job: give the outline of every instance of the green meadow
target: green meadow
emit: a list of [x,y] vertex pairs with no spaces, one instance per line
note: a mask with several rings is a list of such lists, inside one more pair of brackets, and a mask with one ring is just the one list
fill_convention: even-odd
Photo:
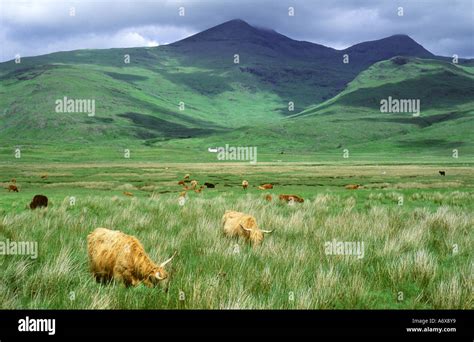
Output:
[[[38,242],[38,255],[35,260],[26,255],[1,255],[0,302],[1,309],[27,308],[70,309],[88,308],[97,309],[223,309],[227,308],[272,309],[344,309],[355,308],[378,309],[469,309],[473,307],[472,286],[472,256],[474,216],[474,184],[471,165],[355,165],[300,163],[159,163],[123,162],[119,163],[1,163],[0,168],[4,188],[15,177],[20,193],[13,193],[3,189],[0,198],[0,240]],[[171,276],[167,285],[149,289],[142,285],[127,289],[121,283],[97,284],[88,269],[86,237],[95,227],[108,227],[136,236],[154,261],[158,263],[168,258],[175,250],[179,253],[168,266]],[[259,247],[252,247],[242,240],[226,238],[222,233],[221,217],[228,208],[253,214],[262,229],[274,230]],[[364,242],[364,256],[327,254],[325,244],[334,240]],[[200,183],[211,182],[217,186],[213,189],[205,189],[200,193],[189,191],[183,206],[178,203],[178,194],[183,190],[177,183],[187,172]],[[46,194],[51,202],[47,209],[30,210],[26,207],[35,194]],[[278,194],[298,194],[306,201],[292,205],[278,201]],[[263,183],[274,183],[274,190],[260,191],[255,187]],[[346,184],[362,184],[361,190],[345,190]],[[244,178],[251,183],[246,192],[239,186]],[[263,198],[270,193],[274,199],[269,202]],[[446,170],[446,177],[438,175],[439,169]],[[131,192],[133,197],[124,196],[123,191]]]

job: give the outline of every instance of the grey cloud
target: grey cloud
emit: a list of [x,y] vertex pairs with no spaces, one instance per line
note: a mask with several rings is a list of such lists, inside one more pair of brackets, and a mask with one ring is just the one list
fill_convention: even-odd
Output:
[[[473,0],[444,1],[440,0],[379,1],[375,0],[346,1],[298,0],[280,1],[270,0],[234,0],[132,1],[128,0],[110,1],[79,1],[68,3],[57,1],[40,1],[18,2],[2,0],[0,35],[2,42],[1,60],[12,59],[17,52],[24,56],[82,48],[100,48],[138,46],[155,42],[166,43],[175,41],[228,20],[238,18],[245,20],[254,25],[271,28],[294,39],[310,41],[337,48],[344,48],[363,41],[378,39],[397,33],[407,34],[435,54],[450,56],[455,53],[463,57],[474,57]],[[288,17],[288,6],[295,7],[295,17]],[[71,4],[75,5],[76,17],[68,16]],[[399,17],[396,11],[399,6],[404,7],[404,17]],[[185,8],[186,14],[183,18],[177,14],[180,6]]]

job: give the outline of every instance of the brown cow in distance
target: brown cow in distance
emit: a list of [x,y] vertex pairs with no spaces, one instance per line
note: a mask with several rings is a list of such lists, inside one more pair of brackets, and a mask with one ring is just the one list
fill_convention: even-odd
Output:
[[123,194],[129,197],[133,197],[134,196],[133,193],[125,191],[124,190]]
[[268,194],[265,196],[265,200],[270,202],[271,200],[272,202],[272,195]]
[[263,190],[273,189],[273,185],[271,184],[263,184],[259,186],[258,189]]
[[179,185],[185,186],[185,182],[182,180],[178,182],[178,186]]
[[242,187],[245,191],[248,187],[249,185],[249,183],[247,180],[243,180],[242,183]]
[[346,185],[345,188],[351,190],[355,190],[360,188],[362,186],[359,184],[348,184],[350,185]]
[[301,197],[297,195],[291,195],[281,194],[280,196],[279,194],[279,199],[283,201],[290,202],[292,200],[299,203],[303,203],[304,201],[305,200]]
[[29,205],[30,209],[34,209],[48,206],[48,199],[46,196],[42,195],[35,195]]
[[9,185],[8,190],[9,192],[13,191],[14,192],[19,192],[19,190],[17,186],[15,185]]

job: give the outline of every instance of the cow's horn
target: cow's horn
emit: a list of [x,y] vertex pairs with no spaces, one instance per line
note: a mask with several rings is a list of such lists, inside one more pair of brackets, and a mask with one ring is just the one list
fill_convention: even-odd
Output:
[[252,229],[246,228],[241,224],[240,225],[242,228],[243,229],[247,231],[252,231]]
[[273,230],[260,230],[264,233],[268,233],[266,234],[273,232]]
[[156,277],[158,280],[162,280],[166,278],[160,276],[160,272],[156,272]]
[[167,264],[174,258],[177,253],[176,250],[173,255],[167,260],[160,264],[160,267],[163,267]]

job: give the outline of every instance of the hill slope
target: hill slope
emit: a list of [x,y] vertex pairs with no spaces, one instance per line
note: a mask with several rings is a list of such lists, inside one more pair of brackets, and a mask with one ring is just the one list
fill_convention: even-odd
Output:
[[[474,154],[474,143],[471,132],[474,126],[474,68],[449,64],[443,61],[396,57],[390,60],[377,63],[362,73],[348,85],[346,89],[334,98],[281,121],[265,127],[250,127],[227,133],[220,137],[199,138],[202,144],[219,145],[224,141],[234,145],[243,140],[250,145],[258,146],[263,151],[291,153],[326,153],[342,156],[342,151],[347,148],[354,153],[365,154],[383,154],[402,155],[409,153],[414,155],[423,153],[450,156],[454,148],[462,150],[465,156]],[[419,99],[421,110],[419,118],[410,113],[382,113],[380,109],[380,101],[390,96],[394,99]],[[284,154],[280,159],[286,159]]]
[[[442,61],[418,61],[412,59],[404,65],[383,64],[359,74],[373,63],[400,55],[438,59],[408,36],[398,35],[375,41],[358,44],[344,50],[337,50],[316,44],[293,40],[272,30],[254,27],[240,20],[232,20],[170,45],[153,48],[134,48],[61,52],[23,59],[19,65],[12,61],[0,64],[0,139],[9,150],[13,146],[37,146],[132,145],[187,147],[203,150],[208,143],[246,141],[273,151],[294,148],[311,152],[332,149],[341,145],[368,142],[402,132],[413,125],[382,118],[366,120],[365,116],[374,111],[380,94],[414,97],[413,92],[423,89],[423,108],[434,115],[457,111],[456,106],[465,104],[471,95],[470,61],[461,61],[465,65],[456,67]],[[85,113],[57,113],[55,102],[66,97],[73,99],[95,99],[95,117],[90,117]],[[363,132],[353,133],[353,120],[365,120],[363,124],[375,128],[376,134],[367,136]],[[351,56],[348,64],[342,63],[344,54]],[[290,101],[295,103],[294,111],[287,110]],[[235,54],[239,55],[239,64],[234,63]],[[130,63],[124,63],[125,56],[130,56]],[[331,121],[323,114],[331,114]]]

